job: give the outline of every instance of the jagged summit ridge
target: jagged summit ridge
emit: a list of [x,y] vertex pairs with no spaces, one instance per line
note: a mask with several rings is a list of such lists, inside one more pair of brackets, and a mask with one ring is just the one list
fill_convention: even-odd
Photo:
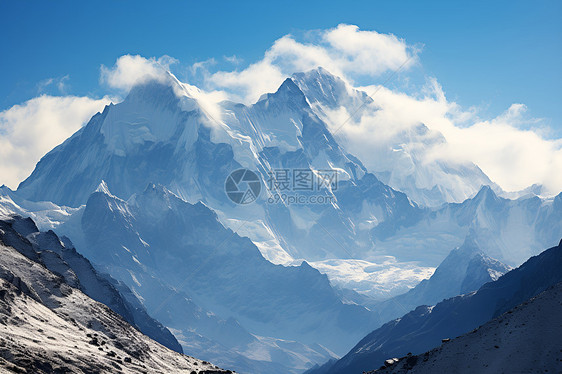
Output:
[[345,107],[350,114],[354,113],[366,104],[372,103],[373,99],[369,97],[366,93],[355,89],[340,77],[332,74],[322,66],[308,71],[300,73],[293,73],[292,79],[305,95],[311,104],[321,104],[326,106],[331,109],[336,109],[341,106]]

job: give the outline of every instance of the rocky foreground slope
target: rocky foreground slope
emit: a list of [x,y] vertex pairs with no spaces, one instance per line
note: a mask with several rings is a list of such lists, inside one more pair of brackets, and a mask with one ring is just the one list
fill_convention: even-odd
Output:
[[452,372],[460,374],[479,373],[558,373],[562,371],[562,283],[559,283],[536,297],[520,305],[467,334],[450,341],[446,341],[439,347],[420,355],[407,355],[396,362],[388,360],[383,368],[368,373],[370,374],[394,374],[405,373],[418,374],[446,372]]
[[[104,304],[95,301],[77,288],[78,282],[72,286],[64,279],[71,279],[71,273],[61,274],[48,270],[41,254],[34,250],[32,243],[7,224],[0,227],[0,372],[35,373],[117,373],[230,373],[209,363],[173,351],[147,337]],[[57,254],[49,251],[49,260],[54,261]]]

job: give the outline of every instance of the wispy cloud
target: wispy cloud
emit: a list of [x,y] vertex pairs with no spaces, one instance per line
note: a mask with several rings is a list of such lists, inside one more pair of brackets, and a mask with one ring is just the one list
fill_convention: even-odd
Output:
[[[356,118],[341,130],[350,149],[365,162],[373,171],[385,166],[380,164],[384,152],[392,152],[392,146],[397,146],[404,142],[404,133],[411,132],[422,123],[435,132],[410,138],[408,146],[425,164],[445,160],[461,164],[471,162],[477,164],[490,178],[504,189],[510,191],[521,190],[535,183],[543,184],[549,194],[556,194],[562,191],[562,174],[555,172],[562,169],[562,139],[545,139],[540,119],[528,117],[526,105],[518,103],[513,104],[495,118],[485,119],[478,118],[478,108],[464,109],[453,101],[449,101],[436,79],[432,78],[420,93],[412,95],[382,87],[361,87],[367,92],[378,91],[374,99],[374,110],[365,112],[361,118]],[[440,132],[447,142],[434,141],[434,137]],[[340,113],[339,118],[344,118],[348,113]],[[334,114],[334,119],[337,123],[338,117]]]
[[207,88],[227,90],[236,98],[247,103],[256,101],[262,93],[275,91],[285,78],[294,72],[309,70],[316,67],[321,66],[338,75],[352,81],[354,77],[365,76],[376,77],[388,71],[395,70],[406,62],[406,69],[416,63],[419,49],[409,45],[403,40],[391,34],[382,34],[375,31],[364,31],[353,25],[342,24],[334,28],[326,30],[319,30],[308,34],[307,40],[299,41],[291,35],[287,35],[275,41],[270,49],[266,51],[262,59],[249,65],[244,70],[207,72],[205,81]]
[[109,68],[102,65],[100,71],[100,83],[107,85],[111,88],[121,90],[126,92],[130,90],[132,86],[150,80],[162,80],[166,79],[167,73],[172,65],[179,62],[170,56],[163,56],[159,58],[145,58],[138,55],[125,55],[118,58],[114,66]]
[[43,80],[37,84],[37,92],[40,94],[47,93],[45,92],[54,87],[58,92],[60,94],[66,94],[68,90],[68,82],[70,78],[69,74],[64,76],[55,78],[50,78]]
[[43,95],[27,101],[20,105],[16,105],[0,113],[0,183],[14,188],[31,173],[38,160],[54,147],[61,143],[81,127],[94,114],[111,101],[106,97],[98,100],[85,97],[78,97],[72,96],[60,97]]
[[224,56],[224,60],[234,65],[238,65],[242,63],[243,61],[243,59],[235,55],[231,55],[233,56]]

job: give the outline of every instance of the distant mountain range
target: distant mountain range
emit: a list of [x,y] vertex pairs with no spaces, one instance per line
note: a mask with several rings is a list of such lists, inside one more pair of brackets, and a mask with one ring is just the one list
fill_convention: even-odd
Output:
[[[251,239],[269,261],[280,264],[322,261],[330,259],[358,259],[377,263],[381,256],[392,256],[398,259],[396,266],[405,270],[409,262],[416,261],[425,266],[436,267],[453,247],[460,246],[471,229],[480,237],[488,235],[484,250],[489,256],[516,267],[541,248],[554,244],[562,230],[557,206],[562,197],[542,199],[531,194],[518,200],[508,200],[498,197],[499,189],[475,165],[427,164],[413,154],[403,156],[414,163],[404,167],[398,152],[393,143],[384,146],[390,153],[372,153],[377,165],[386,165],[382,170],[370,170],[345,147],[345,140],[331,134],[330,111],[341,107],[349,110],[365,102],[360,111],[376,111],[376,103],[363,92],[354,89],[324,69],[319,68],[287,79],[275,93],[266,94],[256,103],[249,106],[225,101],[211,107],[197,88],[180,82],[171,73],[162,81],[150,81],[133,87],[124,102],[107,107],[78,132],[43,157],[30,177],[20,184],[17,194],[20,199],[32,201],[49,201],[59,205],[74,207],[84,204],[103,179],[116,196],[126,200],[136,193],[142,193],[149,183],[161,184],[177,196],[191,203],[202,202],[216,212],[224,225]],[[322,195],[327,203],[309,204],[268,203],[267,186],[271,184],[271,173],[277,170],[305,170],[316,175],[325,170],[339,173],[337,188],[322,188],[314,192],[298,191],[301,196]],[[256,171],[262,183],[262,194],[254,204],[242,206],[234,204],[224,193],[224,183],[230,173],[240,167]],[[430,208],[422,208],[425,198],[417,198],[414,192],[427,191],[441,195],[441,189],[444,195]],[[416,285],[401,279],[403,290]],[[420,127],[419,136],[426,136],[427,128]],[[409,144],[409,140],[399,139],[399,144]],[[411,181],[402,183],[390,183],[399,180]]]
[[[562,238],[562,196],[539,197],[540,186],[507,195],[475,165],[443,160],[425,163],[430,148],[447,140],[422,124],[387,139],[366,161],[357,158],[343,135],[335,129],[335,111],[371,116],[377,111],[377,102],[321,67],[286,79],[276,92],[264,94],[255,104],[247,105],[226,101],[211,105],[200,89],[181,82],[168,72],[164,79],[146,81],[133,87],[121,103],[109,105],[69,138],[44,156],[16,192],[0,186],[0,216],[29,216],[44,233],[35,236],[49,243],[51,252],[77,266],[73,274],[84,279],[81,290],[118,312],[148,335],[174,350],[182,350],[222,366],[249,373],[297,373],[345,353],[365,333],[421,304],[430,304],[477,289]],[[255,173],[261,192],[250,204],[240,204],[224,191],[245,181],[227,178],[240,169]],[[97,277],[105,278],[104,287],[88,283]],[[59,239],[64,235],[75,244]]]
[[[362,372],[384,364],[385,360],[404,356],[409,353],[419,354],[438,346],[445,339],[455,338],[476,328],[562,282],[562,240],[559,245],[531,258],[518,268],[510,271],[495,281],[484,284],[478,291],[444,300],[433,306],[422,305],[401,317],[386,324],[366,336],[347,354],[339,360],[330,362],[323,366],[308,372],[310,374],[328,374]],[[469,347],[465,354],[472,352],[478,357],[489,357],[484,351],[493,347]],[[549,368],[561,366],[553,357],[547,358],[543,356],[538,366],[544,365]],[[543,315],[547,318],[560,307],[558,301],[555,309],[544,309],[532,318],[541,319]],[[540,339],[533,332],[529,330],[529,339]],[[516,343],[527,347],[530,340]],[[534,364],[530,361],[526,363],[530,369],[534,369]],[[508,337],[504,338],[511,342],[503,344],[511,345],[516,344]],[[552,345],[557,339],[540,345]],[[459,360],[470,361],[461,354]],[[554,326],[546,327],[541,328],[560,329]],[[549,334],[552,338],[558,334]]]

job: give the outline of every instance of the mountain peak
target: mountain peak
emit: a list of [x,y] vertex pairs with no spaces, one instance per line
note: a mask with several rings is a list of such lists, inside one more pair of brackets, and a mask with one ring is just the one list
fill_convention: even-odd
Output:
[[94,192],[96,193],[97,192],[105,194],[111,196],[113,196],[110,191],[108,186],[106,182],[102,179],[100,183]]
[[296,101],[301,101],[305,103],[306,102],[305,95],[294,81],[290,78],[286,78],[277,91],[272,95],[267,98],[271,99],[273,98],[277,99],[281,99],[284,101],[288,99]]
[[492,202],[493,201],[498,201],[498,197],[493,190],[489,185],[483,185],[480,189],[478,193],[476,194],[472,200],[475,201],[481,202],[488,201]]
[[286,91],[295,93],[299,94],[298,93],[302,94],[301,90],[299,88],[291,78],[286,78],[284,82],[281,85],[277,92],[277,93]]
[[359,91],[350,86],[344,79],[331,73],[323,67],[317,67],[317,68],[304,72],[293,74],[292,78],[308,99],[310,103],[316,103],[333,109],[342,106],[346,107],[350,111],[355,110],[363,104],[372,100],[365,92]]
[[276,113],[286,112],[288,108],[291,111],[301,111],[309,107],[305,95],[294,81],[290,78],[286,78],[275,93],[269,93],[262,95],[258,101],[253,106],[258,110],[264,110]]
[[321,66],[312,69],[304,72],[299,72],[293,74],[292,78],[296,80],[311,80],[334,81],[343,81],[343,79],[333,74],[326,69]]
[[143,195],[155,194],[159,196],[167,196],[171,195],[175,196],[171,191],[161,184],[157,183],[149,183],[145,189],[143,193]]
[[0,195],[3,195],[8,196],[13,192],[9,187],[4,184],[1,186],[0,187]]
[[152,105],[165,105],[167,106],[173,103],[179,103],[179,96],[178,94],[182,88],[177,80],[173,80],[171,77],[164,79],[152,79],[141,82],[133,86],[130,91],[125,100],[127,102],[141,102]]

